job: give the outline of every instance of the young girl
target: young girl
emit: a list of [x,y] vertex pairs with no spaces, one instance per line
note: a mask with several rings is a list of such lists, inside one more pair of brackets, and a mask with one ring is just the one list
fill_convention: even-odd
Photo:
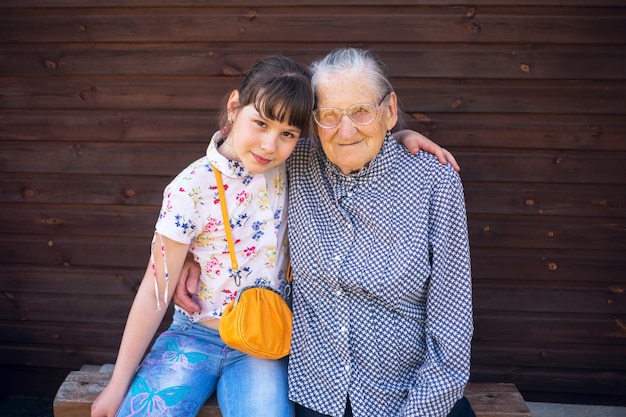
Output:
[[[293,416],[293,406],[287,396],[287,358],[277,360],[259,359],[229,348],[220,339],[218,328],[223,309],[246,286],[263,283],[280,292],[286,284],[285,276],[288,257],[284,249],[286,223],[287,186],[284,162],[293,150],[300,135],[307,134],[314,99],[308,69],[285,57],[277,56],[261,60],[249,71],[242,83],[228,98],[225,127],[213,136],[205,156],[182,171],[166,188],[153,242],[150,262],[130,311],[111,381],[92,406],[91,417],[114,416],[195,416],[208,398],[216,391],[223,417],[244,416]],[[201,267],[200,288],[196,297],[201,311],[190,314],[177,307],[170,328],[158,337],[151,350],[137,369],[164,315],[188,252]],[[223,179],[229,219],[231,224],[239,270],[232,271],[214,169],[220,170]]]

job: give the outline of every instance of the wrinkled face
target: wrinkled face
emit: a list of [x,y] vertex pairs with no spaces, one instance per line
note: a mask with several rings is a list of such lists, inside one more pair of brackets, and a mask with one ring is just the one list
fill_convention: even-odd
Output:
[[[233,121],[227,140],[219,149],[222,154],[231,159],[239,161],[249,170],[253,173],[258,174],[283,163],[290,156],[296,145],[301,133],[299,128],[289,125],[287,121],[283,122],[272,120],[259,113],[253,103],[233,111],[228,112]],[[232,109],[238,106],[238,92],[234,91],[229,99],[228,108]]]
[[[330,129],[316,126],[321,143],[326,156],[346,174],[357,171],[366,166],[374,158],[381,148],[387,131],[392,129],[397,121],[397,97],[392,91],[378,109],[374,120],[365,126],[356,124],[344,114],[338,126]],[[347,109],[355,104],[364,103],[378,104],[382,98],[371,86],[371,82],[357,72],[347,71],[327,76],[321,79],[316,87],[317,101],[317,108],[335,107],[341,109]]]

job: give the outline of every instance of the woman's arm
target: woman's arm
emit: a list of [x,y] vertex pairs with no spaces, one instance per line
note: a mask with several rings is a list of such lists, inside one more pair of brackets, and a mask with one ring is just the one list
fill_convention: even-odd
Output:
[[412,154],[417,153],[420,149],[435,155],[442,164],[450,163],[456,172],[460,171],[460,167],[452,154],[447,150],[421,134],[411,130],[401,130],[393,134],[394,138],[408,149]]
[[[163,251],[161,249],[161,236],[157,234],[155,244],[153,249],[154,265],[156,269],[158,285],[158,294],[156,293],[153,269],[150,263],[147,268],[144,276],[131,308],[126,324],[113,374],[110,382],[92,405],[91,417],[114,417],[124,398],[137,369],[162,320],[167,309],[163,299],[167,284],[169,297],[168,303],[174,290],[188,251],[188,245],[179,243],[164,237],[162,241],[167,260],[167,267],[170,279],[166,285]],[[157,310],[157,296],[161,297],[161,308]]]
[[404,415],[421,415],[431,417],[447,415],[457,400],[461,398],[470,373],[471,342],[473,333],[471,268],[465,206],[462,185],[458,175],[446,170],[449,176],[437,178],[431,204],[429,228],[429,240],[432,250],[430,278],[427,291],[425,338],[427,353],[423,363],[415,373],[415,380],[406,402]]

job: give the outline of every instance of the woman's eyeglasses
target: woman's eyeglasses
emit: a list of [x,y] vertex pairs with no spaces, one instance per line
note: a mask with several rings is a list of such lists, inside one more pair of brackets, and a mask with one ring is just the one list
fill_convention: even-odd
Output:
[[313,116],[316,123],[323,128],[329,129],[337,127],[340,123],[343,115],[346,115],[351,121],[357,125],[366,125],[372,122],[375,118],[378,110],[383,101],[384,101],[391,92],[389,90],[382,98],[378,104],[368,103],[363,103],[355,104],[346,109],[341,109],[332,107],[318,108],[313,111]]

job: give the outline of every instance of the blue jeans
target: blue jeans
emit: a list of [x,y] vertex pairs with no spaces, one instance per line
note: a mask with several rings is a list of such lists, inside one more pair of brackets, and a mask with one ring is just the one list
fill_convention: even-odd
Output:
[[293,417],[294,405],[288,398],[287,369],[288,359],[274,360],[261,359],[249,356],[226,346],[216,330],[192,322],[181,313],[175,312],[173,322],[168,330],[159,336],[139,368],[117,416],[121,417],[132,416],[170,416],[191,417],[196,415],[207,399],[217,391],[217,397],[222,417]]

